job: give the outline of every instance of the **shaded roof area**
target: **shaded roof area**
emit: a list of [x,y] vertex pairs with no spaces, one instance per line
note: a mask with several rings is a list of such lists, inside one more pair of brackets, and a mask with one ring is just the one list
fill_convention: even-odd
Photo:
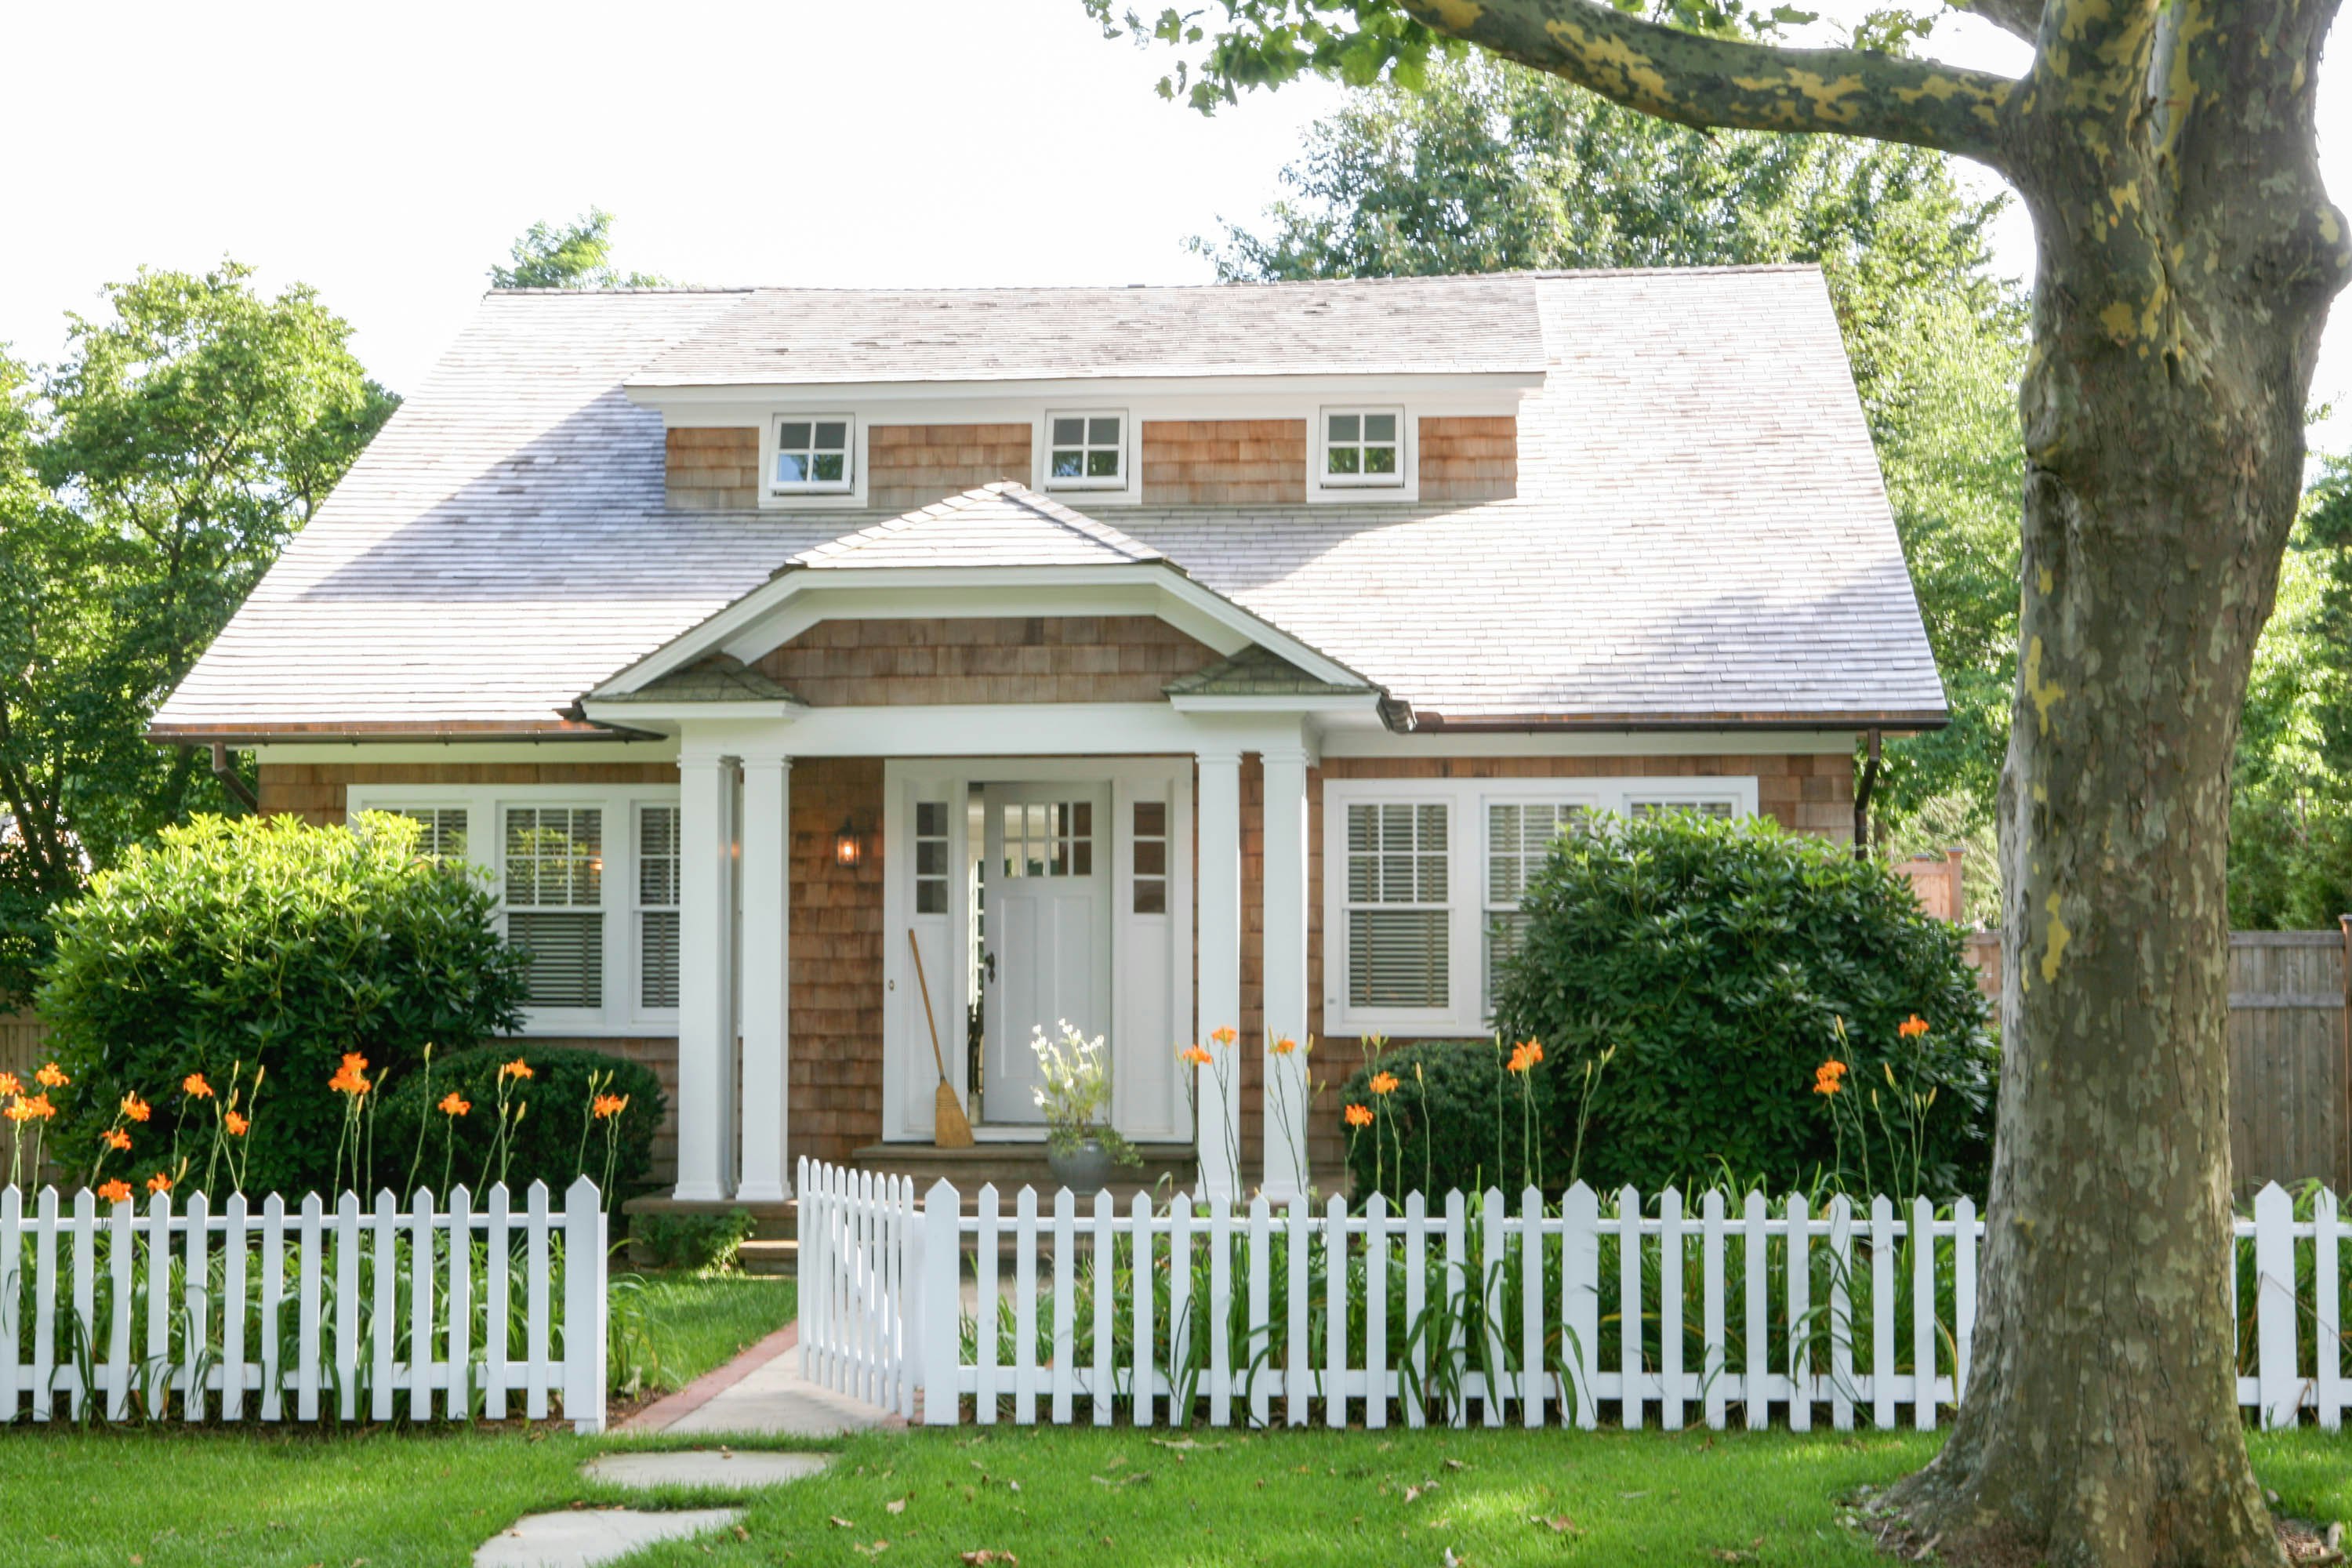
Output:
[[1161,689],[1170,697],[1230,696],[1234,697],[1361,696],[1373,690],[1364,684],[1341,684],[1322,680],[1259,645],[1252,644],[1216,662],[1167,682]]
[[781,683],[729,655],[714,654],[666,674],[632,691],[599,698],[600,703],[646,703],[764,701],[797,701],[793,692]]

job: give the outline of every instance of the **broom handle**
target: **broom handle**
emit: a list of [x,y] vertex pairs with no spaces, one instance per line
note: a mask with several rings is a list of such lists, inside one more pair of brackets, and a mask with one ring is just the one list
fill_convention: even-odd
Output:
[[908,937],[925,1010],[926,1019],[934,1052],[935,1063],[943,1084],[948,1081],[922,961],[915,931],[908,927]]

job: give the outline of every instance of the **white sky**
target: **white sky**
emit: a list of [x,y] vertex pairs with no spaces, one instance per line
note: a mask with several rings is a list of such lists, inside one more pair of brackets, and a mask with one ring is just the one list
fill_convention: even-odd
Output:
[[[394,390],[412,389],[457,330],[512,239],[535,218],[563,219],[594,203],[616,214],[619,263],[695,282],[942,285],[1204,281],[1211,271],[1181,241],[1262,211],[1309,121],[1339,99],[1325,83],[1297,83],[1205,120],[1150,91],[1170,57],[1102,39],[1076,0],[932,0],[531,5],[410,0],[397,6],[241,4],[205,6],[0,0],[0,76],[18,143],[6,209],[18,232],[0,235],[0,342],[37,361],[58,353],[67,310],[94,310],[97,288],[145,264],[198,268],[229,254],[257,266],[266,287],[299,279],[355,325],[357,353]],[[2339,199],[2352,205],[2352,97],[2323,78],[2322,152]],[[1940,27],[1933,52],[1966,63],[2019,69],[2023,46],[1962,17]],[[2337,326],[2314,394],[2352,406],[2352,328]],[[2006,269],[2031,272],[2031,234],[2017,213],[2000,241]],[[2333,449],[2352,447],[2352,407],[2315,437]]]

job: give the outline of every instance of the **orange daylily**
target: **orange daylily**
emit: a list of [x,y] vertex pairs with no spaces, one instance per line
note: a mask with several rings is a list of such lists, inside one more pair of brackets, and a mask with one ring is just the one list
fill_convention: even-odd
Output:
[[1209,1066],[1213,1059],[1210,1052],[1195,1044],[1185,1047],[1180,1053],[1180,1060],[1192,1066]]
[[1847,1070],[1846,1064],[1832,1058],[1825,1061],[1817,1068],[1813,1092],[1822,1096],[1832,1096],[1840,1091],[1843,1079]]
[[71,1080],[54,1060],[37,1069],[35,1075],[36,1081],[46,1088],[58,1088],[67,1086]]
[[369,1064],[363,1056],[354,1053],[346,1053],[341,1059],[341,1065],[328,1085],[331,1090],[356,1097],[367,1094],[372,1087],[364,1073]]
[[150,1120],[152,1112],[149,1105],[134,1092],[126,1095],[121,1102],[121,1112],[133,1121],[143,1123]]
[[182,1087],[184,1094],[191,1098],[199,1099],[214,1098],[214,1091],[201,1073],[192,1073],[184,1079]]
[[46,1093],[19,1098],[12,1103],[5,1114],[10,1120],[20,1123],[34,1121],[47,1121],[55,1116],[56,1109]]
[[232,1110],[226,1113],[223,1120],[224,1129],[232,1136],[244,1136],[249,1129],[249,1121],[240,1113]]
[[1276,1038],[1270,1048],[1273,1054],[1286,1057],[1296,1052],[1297,1044],[1296,1040],[1287,1037]]
[[14,1074],[7,1072],[0,1072],[0,1097],[11,1097],[22,1095],[24,1091],[22,1080]]
[[1507,1065],[1507,1071],[1516,1075],[1527,1074],[1544,1058],[1539,1043],[1529,1039],[1514,1047]]
[[118,1178],[108,1181],[96,1189],[96,1197],[110,1205],[116,1205],[129,1202],[132,1195],[132,1190],[127,1182]]
[[629,1097],[608,1094],[600,1094],[594,1098],[592,1106],[593,1118],[601,1121],[616,1116],[625,1110],[629,1102]]
[[536,1076],[523,1058],[519,1058],[501,1066],[499,1076],[502,1079],[510,1078],[528,1079]]
[[173,1184],[172,1177],[160,1170],[152,1175],[146,1184],[147,1191],[152,1194],[161,1193],[169,1191]]
[[471,1110],[471,1103],[464,1099],[457,1091],[451,1091],[439,1101],[437,1109],[446,1116],[455,1117],[466,1115]]
[[1238,1039],[1238,1031],[1231,1026],[1222,1026],[1212,1031],[1210,1037],[1213,1042],[1222,1047],[1231,1047]]
[[1400,1081],[1392,1073],[1383,1070],[1373,1077],[1370,1081],[1369,1087],[1375,1095],[1386,1096],[1394,1092],[1399,1086]]
[[1347,1124],[1351,1127],[1360,1128],[1370,1125],[1374,1119],[1373,1111],[1367,1106],[1360,1104],[1349,1104],[1345,1109],[1345,1117]]
[[1929,1031],[1929,1024],[1915,1013],[1898,1026],[1898,1035],[1906,1039],[1923,1036]]
[[128,1151],[131,1144],[131,1140],[128,1132],[117,1128],[110,1128],[100,1133],[100,1140],[106,1148],[119,1152]]

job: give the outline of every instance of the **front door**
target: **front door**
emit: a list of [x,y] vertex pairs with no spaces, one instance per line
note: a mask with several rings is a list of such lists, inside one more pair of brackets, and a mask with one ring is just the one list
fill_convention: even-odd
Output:
[[1032,1037],[1040,1026],[1051,1037],[1064,1019],[1090,1037],[1110,1033],[1108,791],[1099,784],[987,784],[982,789],[985,828],[982,870],[984,939],[980,967],[984,997],[982,1120],[994,1124],[1036,1124],[1044,1120],[1034,1097],[1040,1078]]

